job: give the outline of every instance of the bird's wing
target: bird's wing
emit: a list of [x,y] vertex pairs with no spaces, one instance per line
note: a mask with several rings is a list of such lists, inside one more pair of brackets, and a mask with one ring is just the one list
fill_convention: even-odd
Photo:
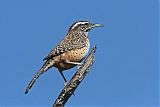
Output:
[[43,59],[44,60],[48,60],[56,56],[66,52],[69,51],[81,48],[82,46],[80,42],[81,42],[80,39],[73,37],[73,35],[67,35],[54,49],[49,52],[48,56]]

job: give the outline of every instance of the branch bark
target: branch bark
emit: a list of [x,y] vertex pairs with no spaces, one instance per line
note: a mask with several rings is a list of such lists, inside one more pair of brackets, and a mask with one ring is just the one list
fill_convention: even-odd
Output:
[[90,53],[87,57],[82,65],[75,74],[69,82],[64,88],[61,92],[60,94],[54,103],[53,107],[64,107],[64,106],[68,100],[74,92],[78,86],[82,81],[86,75],[89,71],[89,70],[93,64],[95,59],[96,45],[95,45],[92,49]]

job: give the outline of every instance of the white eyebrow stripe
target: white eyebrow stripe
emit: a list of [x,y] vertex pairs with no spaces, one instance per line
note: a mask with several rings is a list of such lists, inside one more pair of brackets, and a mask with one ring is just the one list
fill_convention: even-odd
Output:
[[90,22],[85,21],[87,22],[78,22],[73,25],[71,29],[73,29],[80,24],[85,24]]

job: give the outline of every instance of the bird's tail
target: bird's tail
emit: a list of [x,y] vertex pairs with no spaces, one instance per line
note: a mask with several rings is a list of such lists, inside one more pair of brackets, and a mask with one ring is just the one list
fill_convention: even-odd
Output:
[[53,60],[49,60],[45,62],[45,63],[37,73],[33,78],[29,84],[25,91],[25,94],[27,94],[29,90],[30,89],[31,89],[33,85],[39,77],[39,76],[45,72],[50,68],[53,66],[54,62]]

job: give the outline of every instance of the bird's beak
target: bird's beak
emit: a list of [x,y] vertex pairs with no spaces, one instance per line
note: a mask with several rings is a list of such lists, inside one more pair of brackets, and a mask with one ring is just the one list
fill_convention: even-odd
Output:
[[104,27],[104,25],[100,24],[92,24],[92,28],[97,27]]

